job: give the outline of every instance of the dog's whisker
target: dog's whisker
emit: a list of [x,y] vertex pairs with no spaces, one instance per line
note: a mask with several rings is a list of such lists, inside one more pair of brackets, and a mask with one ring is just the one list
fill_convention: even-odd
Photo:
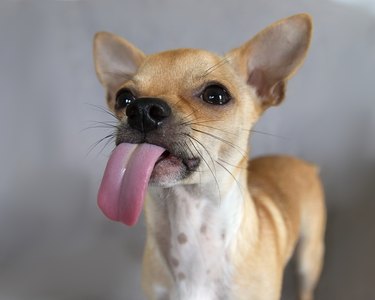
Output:
[[179,126],[183,126],[190,123],[191,122],[197,119],[188,120],[194,113],[195,112],[191,112],[191,113],[182,118],[181,123],[177,125]]
[[101,126],[106,126],[107,128],[111,128],[118,129],[119,127],[119,123],[117,122],[103,122],[93,121],[90,123],[97,124],[99,125],[97,126],[103,125]]
[[[196,142],[202,146],[202,144],[196,139],[190,135],[186,135],[189,137],[189,140],[199,155],[205,163],[210,171],[214,179],[218,190],[219,198],[219,203],[221,203],[221,193],[219,183],[217,178],[212,169],[205,158],[204,157],[200,152],[195,145],[192,140],[196,141]],[[212,158],[207,149],[203,146],[204,150],[208,153],[211,158],[212,160]]]
[[91,126],[84,128],[81,130],[80,131],[80,132],[84,132],[92,129],[111,129],[111,127],[103,125],[94,125],[96,126]]
[[[195,155],[194,153],[185,140],[184,141],[183,140],[184,144],[190,153],[193,158]],[[184,146],[182,144],[181,142],[181,146]]]
[[180,123],[179,126],[183,126],[189,123],[190,122],[197,120],[199,119],[197,118],[193,118],[192,120],[188,120],[196,111],[197,113],[197,109],[196,109],[192,107],[191,108],[192,112],[182,118]]
[[222,66],[228,62],[229,62],[229,57],[225,57],[223,58],[217,63],[207,69],[200,77],[201,79],[207,76],[214,71]]
[[221,137],[215,135],[211,133],[206,132],[195,128],[192,128],[192,130],[196,131],[211,137],[216,139],[226,144],[236,150],[241,154],[243,158],[247,158],[247,154],[245,150],[242,149],[238,146],[226,140]]
[[176,106],[181,102],[182,102],[182,99],[179,99],[178,101],[173,104]]
[[212,163],[212,165],[215,171],[215,175],[216,173],[216,169],[214,161],[210,153],[204,145],[203,143],[202,143],[197,139],[190,135],[188,136],[191,138],[199,144],[205,151],[208,155]]
[[236,136],[238,136],[238,134],[237,133],[224,130],[222,128],[218,128],[213,126],[206,125],[202,125],[197,123],[191,123],[191,125],[195,126],[199,126],[212,129],[222,132]]
[[[263,135],[270,136],[286,140],[290,140],[291,139],[287,137],[274,134],[261,131],[252,129],[248,130],[246,130],[252,133],[260,134]],[[243,129],[241,130],[245,130],[247,129]]]
[[[207,125],[203,125],[200,123],[207,123],[211,121],[207,121],[203,122],[193,122],[188,124],[194,126],[199,126],[208,128],[212,129],[226,133],[237,136],[239,135],[235,132],[228,131],[221,128],[216,127]],[[289,139],[289,138],[282,136],[257,130],[252,129],[248,129],[238,128],[241,130],[258,134],[266,135],[269,136],[284,139]]]
[[118,121],[120,120],[116,115],[104,107],[90,103],[85,103],[85,104],[90,106],[94,108],[98,111],[103,112],[109,115],[114,118]]
[[[193,152],[191,148],[187,143],[185,139],[184,142],[183,140],[184,145],[181,143],[179,144],[182,146],[185,146],[187,148],[191,155],[191,157],[196,157],[196,153]],[[195,170],[191,172],[199,173],[200,175],[200,179],[201,177],[201,173],[203,172],[199,170]]]
[[238,180],[237,179],[233,174],[232,172],[231,172],[224,166],[218,161],[216,160],[215,162],[220,166],[227,172],[228,172],[235,181],[239,190],[239,191],[241,195],[242,200],[243,198],[243,194],[242,187]]
[[83,132],[92,129],[115,129],[115,130],[119,129],[119,126],[106,122],[90,121],[92,123],[98,125],[92,125],[84,128],[80,131]]
[[[221,201],[221,194],[218,181],[217,178],[214,173],[212,169],[203,155],[194,144],[192,140],[199,142],[191,136],[189,136],[190,140],[191,143],[199,155],[207,166],[214,179],[217,186],[218,191],[219,195],[220,203]],[[208,151],[205,149],[204,149],[204,150]]]
[[108,124],[112,125],[120,123],[119,122],[118,120],[114,121],[110,120],[106,121],[100,121],[92,120],[88,120],[89,123],[100,124]]
[[109,138],[99,152],[98,155],[102,153],[107,146],[114,141],[115,136],[111,136],[113,137]]
[[190,125],[188,126],[194,125],[198,125],[207,123],[218,122],[222,122],[222,120],[211,120],[213,119],[208,120],[198,121],[200,119],[198,118],[191,120],[184,123],[181,125]]
[[218,158],[219,161],[232,167],[239,169],[247,169],[247,167],[241,167],[237,165],[232,164],[220,158]]
[[89,148],[88,153],[87,151],[86,156],[88,156],[93,150],[95,148],[101,143],[107,139],[111,138],[115,138],[114,133],[110,133],[112,134],[109,134],[102,138],[98,141],[92,144]]

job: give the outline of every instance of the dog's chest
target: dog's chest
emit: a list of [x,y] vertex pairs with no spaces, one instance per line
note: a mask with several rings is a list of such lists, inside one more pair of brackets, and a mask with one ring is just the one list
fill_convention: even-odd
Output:
[[227,207],[215,205],[207,199],[192,196],[183,190],[179,190],[177,200],[175,195],[169,195],[165,201],[166,209],[164,213],[166,218],[168,218],[167,227],[165,232],[169,232],[163,238],[169,246],[164,252],[165,259],[175,282],[175,299],[188,300],[196,300],[203,299],[207,300],[228,299],[227,293],[230,280],[232,266],[229,256],[229,243],[235,224],[228,223],[230,212]]

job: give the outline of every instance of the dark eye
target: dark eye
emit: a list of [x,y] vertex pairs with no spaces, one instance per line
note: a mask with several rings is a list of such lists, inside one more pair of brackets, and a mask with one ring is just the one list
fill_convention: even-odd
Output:
[[231,96],[229,94],[226,90],[226,89],[219,85],[211,85],[207,87],[206,87],[202,94],[201,93],[201,98],[206,102],[215,105],[222,105],[227,103],[231,100]]
[[119,91],[118,91],[116,95],[116,99],[115,108],[116,110],[120,110],[125,108],[131,103],[135,100],[135,97],[131,91],[127,89],[123,89]]

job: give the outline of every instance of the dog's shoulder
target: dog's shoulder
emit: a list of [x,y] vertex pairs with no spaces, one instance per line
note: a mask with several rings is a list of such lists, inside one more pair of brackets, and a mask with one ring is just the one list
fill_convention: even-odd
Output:
[[[301,159],[292,156],[284,155],[269,155],[255,158],[249,161],[248,170],[250,176],[255,176],[260,175],[273,177],[282,175],[287,178],[295,176],[297,173],[300,174],[316,176],[317,173],[319,173],[319,168],[315,165],[311,163]],[[279,180],[283,178],[279,178]]]
[[319,177],[319,168],[313,164],[297,158],[289,156],[274,155],[260,157],[249,161],[248,168],[248,185],[249,191],[258,211],[262,215],[272,215],[272,219],[276,220],[281,218],[288,229],[288,232],[292,233],[293,239],[298,235],[301,213],[304,207],[314,207],[313,203],[319,202],[322,197],[322,189]]
[[319,168],[313,164],[295,157],[282,155],[273,155],[260,157],[250,160],[248,166],[248,186],[251,193],[259,190],[266,194],[275,201],[279,199],[287,202],[292,201],[296,198],[302,198],[311,190],[320,189]]

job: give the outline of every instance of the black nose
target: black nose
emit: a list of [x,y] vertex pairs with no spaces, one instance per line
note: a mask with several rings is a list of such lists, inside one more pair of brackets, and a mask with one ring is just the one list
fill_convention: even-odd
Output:
[[168,104],[164,101],[160,99],[154,98],[138,98],[129,105],[126,110],[126,114],[128,118],[128,123],[131,127],[140,131],[144,133],[157,129],[162,124],[165,119],[169,117],[171,113],[171,109]]

